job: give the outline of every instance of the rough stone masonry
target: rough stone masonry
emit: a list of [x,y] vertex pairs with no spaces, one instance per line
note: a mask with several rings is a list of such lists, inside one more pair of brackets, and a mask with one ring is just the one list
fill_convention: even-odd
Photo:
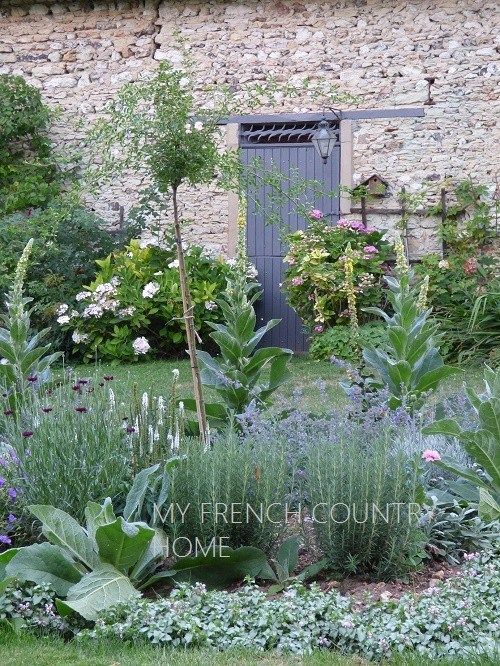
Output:
[[[174,33],[179,32],[197,63],[200,80],[226,82],[264,79],[269,74],[286,79],[311,75],[339,85],[341,90],[362,96],[361,108],[420,106],[428,100],[428,77],[436,79],[430,89],[434,104],[425,106],[425,117],[354,121],[352,125],[352,175],[354,183],[378,172],[389,184],[389,196],[378,205],[399,207],[394,195],[403,184],[413,192],[425,182],[430,200],[436,200],[441,181],[449,176],[456,182],[470,175],[495,190],[500,164],[498,145],[500,14],[495,0],[354,0],[309,2],[305,0],[204,0],[58,1],[0,0],[0,72],[20,74],[42,90],[48,104],[61,107],[63,113],[53,132],[57,145],[80,136],[79,120],[88,125],[101,114],[107,101],[124,82],[135,80],[145,71],[154,69],[161,60],[179,61]],[[193,219],[188,236],[216,249],[228,246],[228,196],[215,191],[186,200],[185,215]],[[111,205],[117,201],[128,209],[135,202],[140,181],[132,174],[104,190],[93,205],[111,224],[117,216]],[[416,216],[410,220],[411,247],[415,255],[436,246],[436,219]],[[397,217],[378,215],[369,220],[385,228],[393,225]],[[303,102],[308,111],[319,111],[310,100]],[[277,107],[263,111],[294,111]]]

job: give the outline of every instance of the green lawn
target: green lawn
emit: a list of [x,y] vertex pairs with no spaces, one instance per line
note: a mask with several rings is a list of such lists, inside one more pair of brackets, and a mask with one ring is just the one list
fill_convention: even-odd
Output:
[[[80,366],[74,369],[78,376],[101,375],[113,375],[117,391],[130,390],[135,383],[139,392],[147,391],[155,395],[168,395],[172,381],[172,370],[177,368],[179,372],[180,396],[192,397],[191,372],[188,360],[171,360],[123,365],[108,365],[110,364]],[[292,358],[290,365],[292,376],[274,400],[283,410],[292,400],[295,405],[297,401],[294,395],[300,392],[301,401],[311,409],[326,409],[329,405],[345,403],[345,396],[337,382],[343,374],[329,362],[319,362],[311,361],[304,357]],[[206,400],[210,401],[216,398],[210,391],[206,391]]]
[[[253,655],[245,652],[217,653],[204,650],[189,651],[156,649],[152,647],[131,646],[121,643],[66,643],[56,638],[40,637],[23,634],[18,636],[0,633],[0,663],[4,666],[88,666],[250,666],[256,665],[273,666],[295,665],[306,666],[360,666],[369,663],[357,657],[346,657],[330,652],[317,652],[307,657],[284,656],[268,653],[261,655]],[[397,657],[383,663],[387,666],[425,666],[438,663],[444,666],[496,666],[498,660],[464,655],[464,659],[456,659],[433,661],[420,656],[412,657]]]
[[[325,411],[334,406],[346,404],[346,397],[339,385],[339,379],[343,378],[343,373],[328,361],[313,361],[305,357],[294,357],[290,364],[292,377],[276,395],[274,401],[280,410],[299,404],[304,408],[316,411]],[[125,365],[112,365],[108,364],[79,366],[74,369],[78,376],[111,375],[115,378],[113,384],[118,395],[128,391],[135,385],[140,393],[147,391],[155,395],[168,395],[172,379],[172,369],[177,368],[180,374],[180,396],[191,397],[191,373],[188,360],[141,362]],[[445,385],[445,393],[459,388],[465,378],[476,387],[480,385],[482,370],[478,367],[467,367],[461,374]],[[214,400],[215,396],[206,390],[206,401]]]

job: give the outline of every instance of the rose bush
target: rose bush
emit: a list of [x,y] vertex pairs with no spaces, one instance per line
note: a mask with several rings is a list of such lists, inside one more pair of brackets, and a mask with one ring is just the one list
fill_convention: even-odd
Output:
[[381,304],[382,294],[381,278],[384,273],[384,265],[390,251],[390,244],[384,240],[384,233],[373,228],[364,226],[362,222],[340,219],[337,224],[332,226],[325,221],[320,211],[314,210],[309,215],[309,227],[304,231],[300,230],[287,236],[289,250],[284,260],[287,264],[283,286],[289,302],[299,315],[306,326],[312,332],[319,333],[336,324],[344,324],[348,322],[346,283],[344,264],[346,248],[350,242],[353,256],[353,281],[359,308]]
[[[157,246],[134,240],[124,249],[98,261],[99,270],[94,280],[87,289],[76,294],[74,303],[63,303],[59,306],[57,321],[66,330],[71,330],[75,354],[83,356],[84,361],[92,361],[96,356],[108,361],[132,361],[149,354],[161,357],[176,355],[184,349],[184,321],[182,317],[182,302],[175,248],[172,244]],[[232,270],[229,262],[221,258],[213,258],[200,247],[192,246],[187,250],[186,259],[194,307],[195,327],[203,341],[209,330],[207,323],[216,321],[222,316],[214,300],[224,290]]]

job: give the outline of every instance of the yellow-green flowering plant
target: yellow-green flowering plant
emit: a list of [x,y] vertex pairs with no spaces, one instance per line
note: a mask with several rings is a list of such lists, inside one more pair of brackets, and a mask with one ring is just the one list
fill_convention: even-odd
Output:
[[[299,315],[310,332],[320,333],[337,324],[348,324],[350,320],[348,291],[351,293],[351,310],[354,294],[358,309],[357,315],[362,323],[361,307],[381,305],[383,299],[382,280],[386,261],[390,252],[390,244],[384,240],[384,232],[364,226],[362,222],[342,219],[332,225],[319,210],[312,210],[308,216],[308,228],[288,235],[287,240],[289,248],[284,260],[287,265],[283,286],[289,302]],[[346,280],[345,265],[346,251],[350,245],[350,278],[348,287]]]

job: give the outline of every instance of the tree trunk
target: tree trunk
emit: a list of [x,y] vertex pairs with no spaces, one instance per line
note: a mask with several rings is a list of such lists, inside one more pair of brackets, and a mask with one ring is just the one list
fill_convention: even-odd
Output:
[[198,421],[202,443],[206,444],[208,435],[207,422],[202,390],[202,386],[199,366],[196,354],[196,334],[194,325],[193,308],[189,287],[182,244],[182,235],[178,211],[177,196],[177,188],[173,187],[173,204],[175,236],[179,269],[180,281],[183,306],[183,312],[186,328],[186,333],[193,383],[194,392]]

